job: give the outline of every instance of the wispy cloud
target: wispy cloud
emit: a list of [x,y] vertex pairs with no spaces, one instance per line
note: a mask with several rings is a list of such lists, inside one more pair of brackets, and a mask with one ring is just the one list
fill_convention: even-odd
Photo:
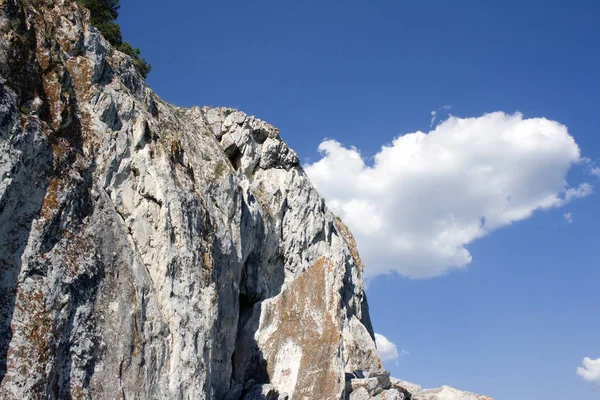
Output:
[[574,221],[573,220],[572,212],[568,212],[563,214],[564,219],[570,224]]
[[582,183],[574,188],[569,188],[565,193],[563,200],[563,204],[566,204],[575,199],[585,197],[593,193],[593,188],[591,184],[587,183]]
[[583,157],[581,158],[581,162],[585,167],[585,169],[588,174],[593,176],[600,177],[600,168],[597,163],[588,157]]
[[445,105],[435,110],[431,111],[431,113],[430,113],[432,117],[430,121],[430,129],[432,128],[437,118],[438,111],[447,110],[451,109],[451,106],[449,105]]

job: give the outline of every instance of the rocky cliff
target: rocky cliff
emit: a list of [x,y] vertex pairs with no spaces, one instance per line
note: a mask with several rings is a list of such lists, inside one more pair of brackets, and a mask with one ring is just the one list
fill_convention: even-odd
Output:
[[180,108],[161,101],[147,86],[128,57],[112,48],[90,24],[88,12],[69,0],[2,0],[0,18],[0,367],[0,397],[8,399],[38,398],[245,399],[263,398],[316,399],[420,398],[420,389],[388,377],[377,355],[362,281],[363,267],[349,230],[328,209],[303,172],[295,153],[280,139],[278,129],[256,118],[228,108]]

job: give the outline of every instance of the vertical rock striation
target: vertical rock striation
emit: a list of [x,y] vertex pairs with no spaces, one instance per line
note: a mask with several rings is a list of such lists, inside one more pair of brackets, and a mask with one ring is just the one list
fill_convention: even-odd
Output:
[[129,58],[112,48],[90,24],[86,11],[67,0],[5,0],[0,21],[3,38],[0,50],[0,176],[0,297],[0,393],[3,398],[223,398],[231,388],[251,381],[272,386],[292,398],[343,397],[346,369],[381,367],[373,341],[362,283],[362,266],[339,231],[337,222],[306,177],[295,153],[284,144],[275,128],[242,112],[223,108],[177,108],[158,99],[135,70]]

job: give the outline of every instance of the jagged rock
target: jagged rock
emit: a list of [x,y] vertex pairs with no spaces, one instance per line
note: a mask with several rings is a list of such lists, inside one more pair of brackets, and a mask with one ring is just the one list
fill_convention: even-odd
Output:
[[353,379],[351,382],[351,387],[353,392],[359,388],[365,388],[371,396],[378,394],[385,389],[379,385],[377,378],[363,378],[361,379]]
[[411,398],[412,394],[417,392],[421,390],[421,386],[416,384],[398,379],[392,377],[390,380],[390,386],[396,389],[403,394],[409,399]]
[[112,48],[89,22],[89,14],[75,2],[64,0],[6,0],[0,12],[0,73],[0,398],[169,398],[222,399],[251,378],[293,398],[344,397],[344,372],[381,365],[375,349],[362,282],[362,268],[335,220],[301,168],[296,154],[281,140],[277,128],[239,111],[223,108],[179,108],[161,101],[146,85],[128,57]]
[[259,384],[251,387],[247,392],[243,398],[243,400],[284,400],[279,394],[275,388],[270,384]]
[[476,394],[468,392],[461,391],[447,386],[443,386],[440,388],[434,389],[430,389],[422,390],[413,394],[412,399],[415,400],[494,400],[490,397]]
[[396,389],[392,388],[384,391],[371,398],[371,399],[376,400],[400,400],[409,399],[403,392],[399,391]]
[[369,400],[371,397],[367,389],[363,387],[359,387],[357,390],[351,392],[347,398],[350,400]]
[[377,395],[391,386],[389,372],[382,369],[372,371],[366,371],[360,370],[354,371],[355,378],[349,380],[349,384],[346,385],[347,391],[351,392],[355,391],[359,388],[365,388],[371,397]]

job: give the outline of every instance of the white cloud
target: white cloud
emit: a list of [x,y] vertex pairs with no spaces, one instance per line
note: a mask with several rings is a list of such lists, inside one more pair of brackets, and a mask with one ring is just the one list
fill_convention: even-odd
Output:
[[384,362],[396,360],[401,356],[408,355],[408,352],[404,349],[399,353],[396,345],[381,334],[375,333],[376,344],[381,360]]
[[593,160],[588,157],[582,157],[581,160],[581,164],[583,164],[586,168],[586,172],[591,175],[598,177],[600,177],[600,168]]
[[572,212],[568,212],[563,214],[564,219],[570,224],[574,221],[573,220]]
[[348,224],[356,239],[369,276],[396,271],[405,276],[416,278],[432,277],[465,267],[472,261],[467,245],[497,229],[528,218],[537,210],[558,207],[592,192],[592,186],[586,183],[570,188],[565,178],[570,168],[581,161],[580,150],[564,125],[544,118],[524,119],[520,113],[510,115],[496,111],[477,118],[460,118],[452,116],[428,133],[416,132],[399,136],[375,155],[372,167],[366,164],[358,149],[345,147],[335,140],[325,140],[319,147],[322,156],[320,160],[306,166],[306,172],[321,194],[326,198],[328,206]]
[[583,366],[577,367],[577,374],[581,376],[584,380],[600,383],[600,358],[595,360],[585,357],[583,361]]
[[432,128],[436,120],[436,117],[437,111],[433,110],[435,111],[431,111],[431,115],[432,117],[430,121],[430,128]]
[[443,110],[447,110],[451,109],[451,106],[447,105],[445,105],[436,110],[430,112],[430,113],[432,117],[430,121],[430,128],[432,128],[437,118],[437,114],[438,112]]
[[563,204],[567,203],[574,199],[579,198],[585,197],[591,194],[593,190],[592,186],[588,183],[581,183],[578,187],[574,188],[570,188],[566,190],[564,197]]

